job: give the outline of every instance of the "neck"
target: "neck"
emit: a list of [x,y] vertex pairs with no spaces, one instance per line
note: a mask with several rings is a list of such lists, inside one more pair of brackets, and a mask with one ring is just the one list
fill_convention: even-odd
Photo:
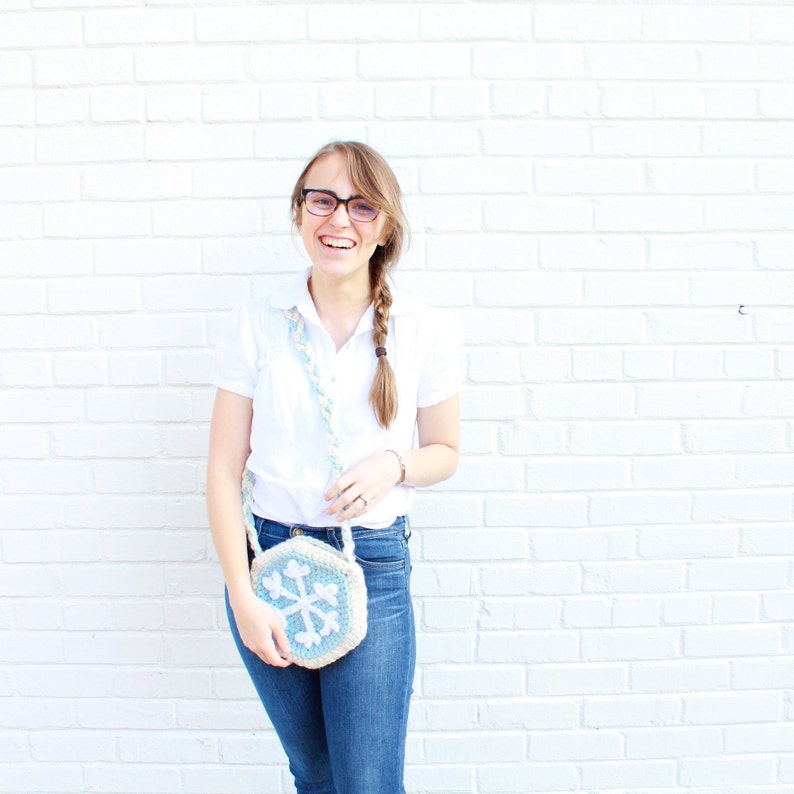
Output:
[[338,350],[351,338],[362,316],[371,302],[371,296],[369,285],[363,290],[360,285],[353,285],[346,283],[330,283],[311,274],[308,284],[309,291],[321,322],[333,340]]

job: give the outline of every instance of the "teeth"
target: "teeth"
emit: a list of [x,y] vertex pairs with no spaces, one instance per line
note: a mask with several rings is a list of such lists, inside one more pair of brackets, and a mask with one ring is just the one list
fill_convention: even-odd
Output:
[[331,247],[344,249],[348,249],[353,247],[353,242],[349,240],[343,240],[331,238],[321,238],[324,245]]

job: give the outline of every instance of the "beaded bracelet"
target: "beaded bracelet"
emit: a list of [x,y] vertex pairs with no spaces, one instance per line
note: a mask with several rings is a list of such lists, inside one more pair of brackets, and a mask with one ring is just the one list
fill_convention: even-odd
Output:
[[399,463],[401,470],[401,476],[398,483],[404,483],[406,476],[406,467],[404,459],[400,453],[392,449],[388,449],[387,452],[390,452],[395,455]]

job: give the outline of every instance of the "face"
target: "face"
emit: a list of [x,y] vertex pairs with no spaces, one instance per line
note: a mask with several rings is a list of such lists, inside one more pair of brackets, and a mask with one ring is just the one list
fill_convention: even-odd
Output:
[[[313,278],[348,282],[369,291],[369,261],[377,245],[385,245],[387,236],[387,220],[382,212],[371,222],[353,221],[348,215],[346,205],[339,203],[331,216],[318,216],[310,214],[303,203],[300,208],[300,232],[305,247],[313,265]],[[348,198],[357,192],[351,183],[348,175],[346,159],[343,154],[335,152],[318,159],[311,167],[306,175],[304,188],[331,191],[341,198]]]

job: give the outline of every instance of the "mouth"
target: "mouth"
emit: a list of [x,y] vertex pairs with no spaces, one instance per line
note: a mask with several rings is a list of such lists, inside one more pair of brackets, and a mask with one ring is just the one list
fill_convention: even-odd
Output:
[[323,236],[318,238],[323,246],[335,249],[352,249],[356,244],[354,241],[346,238],[337,238],[329,236]]

